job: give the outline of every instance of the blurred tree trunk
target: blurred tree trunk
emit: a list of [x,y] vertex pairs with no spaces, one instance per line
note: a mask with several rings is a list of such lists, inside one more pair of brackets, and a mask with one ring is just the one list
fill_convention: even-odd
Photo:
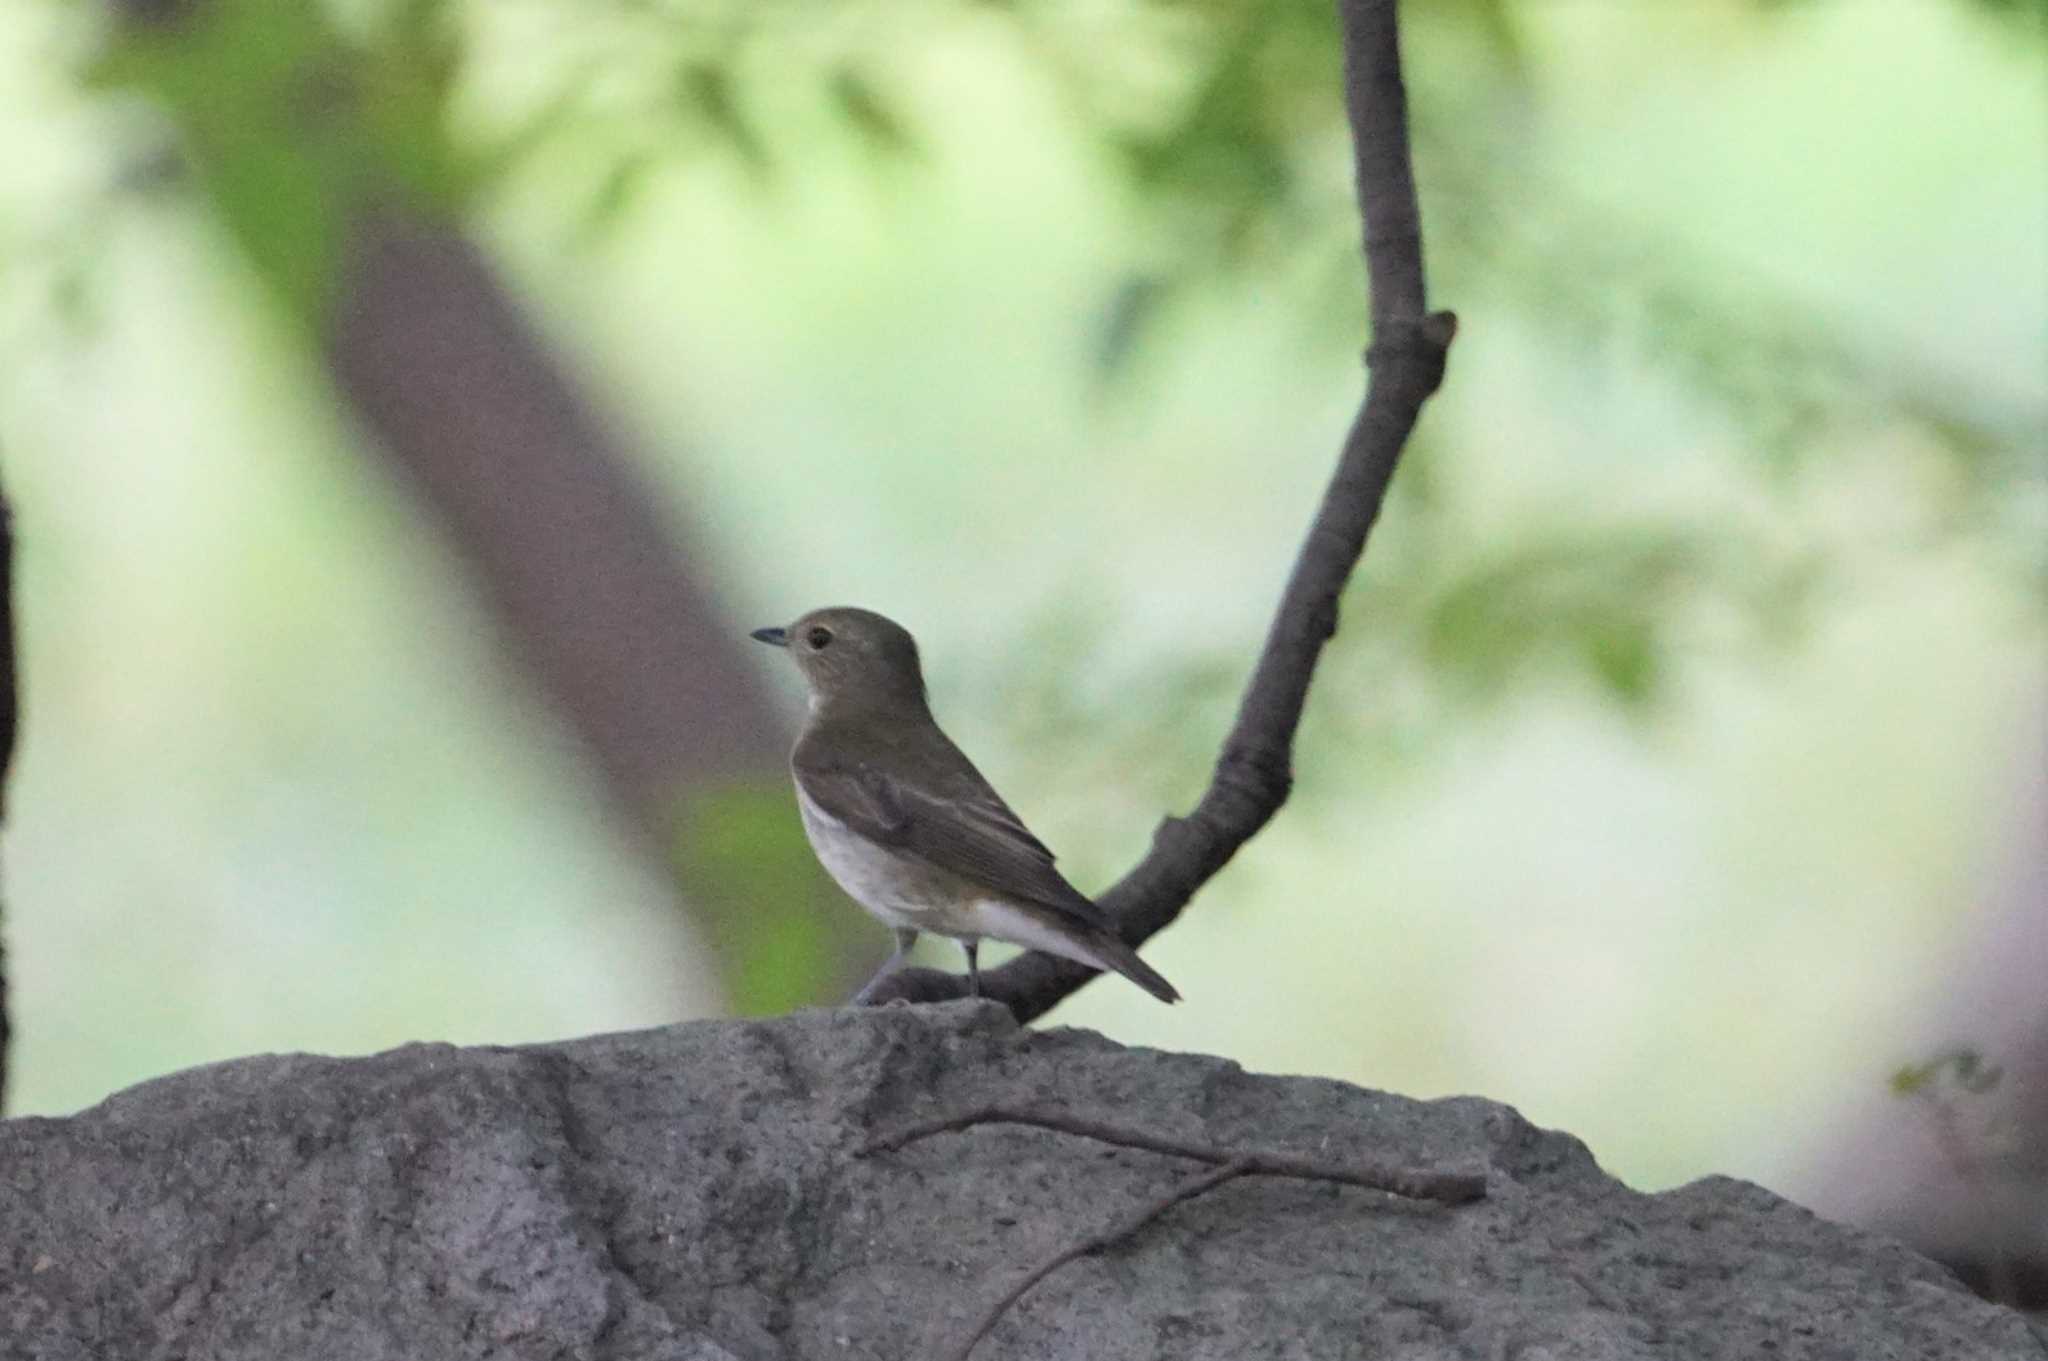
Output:
[[802,838],[784,766],[787,737],[700,554],[687,552],[621,446],[535,332],[488,261],[458,229],[462,193],[474,170],[447,146],[443,125],[452,59],[438,6],[398,7],[369,39],[343,38],[311,0],[116,0],[127,24],[103,64],[103,78],[151,96],[173,121],[203,197],[283,310],[325,359],[337,389],[368,435],[365,452],[401,477],[460,556],[509,653],[588,752],[634,849],[659,861],[716,951],[730,1001],[741,1011],[773,1011],[843,993],[880,952],[878,935],[833,900]]
[[417,494],[465,562],[512,655],[582,740],[627,826],[678,873],[700,924],[718,951],[730,999],[743,1011],[775,1011],[845,993],[882,937],[834,902],[801,836],[786,771],[787,736],[739,625],[718,603],[701,555],[687,549],[630,461],[515,307],[480,252],[456,231],[386,211],[366,216],[353,233],[339,306],[324,344],[339,388],[375,438],[367,443]]

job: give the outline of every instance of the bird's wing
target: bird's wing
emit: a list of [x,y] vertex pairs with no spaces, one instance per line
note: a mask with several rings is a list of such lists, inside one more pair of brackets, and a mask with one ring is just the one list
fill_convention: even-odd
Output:
[[877,761],[811,755],[800,746],[792,763],[803,791],[822,811],[868,839],[952,873],[1003,896],[1051,908],[1088,925],[1111,930],[1107,916],[1058,873],[1052,852],[1037,839],[961,755],[959,772],[950,771],[943,789],[929,789],[889,774]]

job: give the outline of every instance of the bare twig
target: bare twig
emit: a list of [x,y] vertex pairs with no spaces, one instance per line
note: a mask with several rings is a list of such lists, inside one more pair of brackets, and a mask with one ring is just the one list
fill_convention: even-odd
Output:
[[1283,1153],[1224,1149],[1065,1112],[1032,1110],[994,1104],[915,1124],[871,1141],[856,1152],[858,1157],[894,1150],[921,1139],[989,1123],[1023,1124],[1149,1152],[1217,1165],[1242,1164],[1244,1172],[1341,1183],[1408,1198],[1458,1204],[1484,1198],[1486,1182],[1482,1174],[1415,1171],[1379,1163],[1336,1162]]
[[1020,1124],[1085,1137],[1106,1143],[1210,1164],[1210,1169],[1190,1177],[1122,1219],[1071,1244],[1029,1270],[984,1311],[968,1334],[946,1355],[949,1361],[963,1361],[1020,1298],[1061,1266],[1129,1239],[1170,1209],[1242,1175],[1273,1175],[1331,1182],[1452,1205],[1484,1198],[1486,1186],[1484,1174],[1420,1172],[1377,1164],[1343,1164],[1278,1152],[1227,1150],[1065,1112],[1031,1110],[993,1104],[913,1124],[869,1141],[854,1153],[862,1157],[895,1150],[927,1137],[990,1123]]
[[[1369,389],[1300,551],[1208,788],[1191,815],[1162,821],[1145,858],[1099,899],[1129,944],[1137,945],[1172,922],[1196,893],[1277,812],[1290,791],[1292,746],[1316,663],[1337,625],[1338,599],[1359,559],[1420,408],[1439,386],[1456,324],[1452,313],[1428,313],[1398,42],[1396,0],[1339,0],[1345,63],[1346,97],[1371,294],[1372,333]],[[1006,1004],[1022,1021],[1038,1017],[1096,976],[1093,970],[1043,953],[1031,952],[981,976],[983,995]],[[906,969],[878,982],[865,1000],[949,1000],[967,995],[964,979],[927,969]]]
[[[0,495],[0,817],[5,815],[5,785],[15,745],[17,721],[17,702],[12,594],[12,567],[13,555],[12,512],[4,497]],[[8,1065],[7,1059],[10,1036],[6,983],[4,942],[0,942],[0,1112],[4,1112]]]
[[1228,1162],[1190,1177],[1124,1219],[1072,1245],[1026,1272],[1004,1296],[990,1305],[959,1344],[947,1354],[949,1361],[966,1361],[973,1349],[1020,1298],[1046,1277],[1071,1261],[1106,1249],[1133,1236],[1165,1212],[1249,1171],[1242,1160]]

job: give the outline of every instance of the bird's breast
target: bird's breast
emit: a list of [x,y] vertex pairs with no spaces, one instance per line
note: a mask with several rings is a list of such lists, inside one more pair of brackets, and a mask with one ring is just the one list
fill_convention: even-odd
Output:
[[848,895],[889,925],[944,932],[952,926],[951,918],[961,907],[958,885],[944,872],[898,854],[860,834],[816,804],[798,784],[797,793],[801,817],[809,841],[821,864]]

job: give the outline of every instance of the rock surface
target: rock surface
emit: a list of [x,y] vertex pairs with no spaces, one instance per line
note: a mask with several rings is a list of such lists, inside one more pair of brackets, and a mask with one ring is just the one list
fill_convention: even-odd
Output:
[[978,1127],[864,1159],[850,1152],[872,1133],[996,1100],[1072,1110],[1214,1143],[1488,1171],[1489,1199],[1453,1210],[1320,1183],[1245,1177],[1179,1207],[1112,1251],[1067,1265],[1028,1294],[975,1350],[976,1361],[1281,1361],[1619,1361],[1624,1358],[2042,1361],[2044,1352],[2017,1316],[1969,1296],[1941,1269],[1892,1243],[1828,1223],[1753,1186],[1716,1177],[1661,1195],[1638,1195],[1602,1174],[1581,1144],[1477,1098],[1421,1103],[1321,1080],[1251,1076],[1219,1059],[1123,1049],[1090,1033],[1019,1030],[994,1006],[964,1004],[705,1023],[514,1050],[413,1046],[370,1058],[258,1057],[153,1080],[73,1118],[0,1122],[0,1356],[48,1361],[446,1361],[581,1358],[590,1361],[899,1361],[941,1354],[1024,1269],[1187,1176],[1190,1164],[1025,1127]]

